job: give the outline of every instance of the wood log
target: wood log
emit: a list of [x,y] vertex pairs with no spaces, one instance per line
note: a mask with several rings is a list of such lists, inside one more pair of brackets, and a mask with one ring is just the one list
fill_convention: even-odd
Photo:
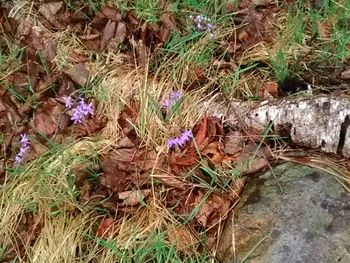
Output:
[[202,102],[199,107],[210,115],[221,117],[229,125],[238,128],[243,126],[248,130],[264,130],[270,125],[276,133],[287,133],[290,137],[293,143],[299,146],[315,149],[325,152],[338,154],[348,158],[350,157],[350,97],[345,95],[326,95],[322,94],[317,96],[302,96],[288,97],[271,101],[267,100],[258,102],[234,100],[227,101],[215,99]]

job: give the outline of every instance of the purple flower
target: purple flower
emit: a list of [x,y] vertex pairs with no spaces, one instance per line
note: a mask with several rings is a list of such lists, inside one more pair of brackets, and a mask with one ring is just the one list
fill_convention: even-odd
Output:
[[29,149],[29,139],[27,135],[28,134],[21,134],[20,136],[21,138],[20,143],[21,141],[21,146],[18,154],[16,155],[15,160],[15,164],[18,165],[22,162],[25,155]]
[[27,147],[29,144],[29,139],[27,135],[28,134],[22,134],[20,135],[21,139],[20,141],[24,147]]
[[73,101],[71,97],[64,96],[63,99],[65,103],[66,108],[70,109],[71,108],[73,107]]
[[215,26],[212,24],[210,19],[205,16],[201,15],[199,15],[195,17],[191,16],[190,17],[192,20],[194,24],[195,29],[198,31],[202,32],[206,31],[212,35],[213,36],[214,36],[214,32]]
[[168,149],[171,149],[177,146],[180,147],[186,146],[184,145],[193,138],[193,135],[191,130],[187,130],[183,132],[182,132],[181,136],[168,139],[167,143]]
[[166,110],[172,109],[171,108],[182,96],[181,92],[179,91],[175,91],[171,93],[170,93],[168,97],[164,99],[163,103],[162,104],[162,108]]
[[[81,123],[83,122],[85,118],[89,115],[93,115],[92,103],[86,104],[83,98],[79,96],[77,99],[80,101],[77,103],[75,103],[73,99],[70,97],[64,97],[63,99],[65,100],[67,109],[71,109],[72,107],[72,115],[71,120],[74,121],[74,124]],[[73,108],[74,104],[79,104],[74,107]]]

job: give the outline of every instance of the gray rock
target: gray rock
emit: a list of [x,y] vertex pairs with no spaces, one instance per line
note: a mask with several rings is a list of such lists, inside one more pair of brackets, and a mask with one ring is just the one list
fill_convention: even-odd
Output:
[[350,195],[333,176],[311,168],[288,163],[276,167],[274,171],[275,177],[269,172],[250,181],[246,187],[239,202],[226,221],[225,227],[220,239],[217,255],[221,262],[279,263],[350,263]]

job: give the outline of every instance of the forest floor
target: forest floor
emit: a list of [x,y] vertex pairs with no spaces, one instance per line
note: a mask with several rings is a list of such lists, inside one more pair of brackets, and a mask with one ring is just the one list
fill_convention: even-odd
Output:
[[216,262],[215,253],[226,216],[236,203],[249,175],[271,168],[276,161],[275,156],[290,148],[287,138],[265,131],[259,133],[232,130],[223,120],[205,115],[198,105],[205,100],[230,99],[252,100],[275,99],[300,91],[305,85],[301,80],[311,84],[314,89],[335,85],[347,85],[350,77],[350,1],[302,1],[292,0],[280,1],[258,0],[229,1],[201,0],[113,0],[74,0],[54,1],[14,0],[3,1],[0,11],[0,146],[0,204],[0,262]]

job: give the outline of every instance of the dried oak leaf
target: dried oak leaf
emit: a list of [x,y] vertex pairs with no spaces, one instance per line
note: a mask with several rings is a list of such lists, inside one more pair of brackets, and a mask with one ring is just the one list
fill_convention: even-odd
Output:
[[49,100],[43,103],[36,111],[31,125],[34,130],[43,134],[49,137],[55,133],[58,128],[65,129],[68,125],[70,121],[68,116],[62,113],[65,109],[65,107],[54,100],[49,99]]
[[[4,111],[0,111],[0,131],[3,137],[2,146],[2,147],[1,151],[4,151],[5,152],[9,146],[10,146],[12,141],[13,125],[11,121],[10,122],[11,117],[10,116],[11,113],[6,111],[6,108]],[[1,98],[0,99],[0,109],[3,106]]]
[[275,81],[270,81],[263,84],[259,91],[259,97],[264,98],[278,98],[279,94],[279,86],[277,82]]
[[151,189],[145,189],[143,190],[136,190],[121,192],[118,193],[118,197],[122,202],[118,205],[122,207],[125,206],[134,206],[139,204],[142,203],[144,199],[151,195],[152,191]]
[[184,191],[185,190],[189,187],[189,183],[187,183],[179,177],[174,174],[155,174],[157,175],[152,175],[152,178],[155,178],[159,180],[165,185],[171,188],[182,190]]
[[102,157],[102,169],[103,173],[100,178],[100,183],[105,187],[110,190],[114,192],[120,192],[125,191],[131,189],[136,186],[139,188],[149,182],[149,176],[145,172],[153,168],[155,164],[157,156],[154,151],[148,151],[139,149],[135,147],[133,148],[121,148],[107,154],[106,156]]
[[103,29],[109,20],[109,19],[106,15],[101,12],[98,12],[94,17],[90,24],[90,27],[93,29],[94,33],[101,32],[103,31]]
[[98,134],[106,125],[107,121],[105,118],[98,118],[97,116],[93,116],[95,117],[87,119],[82,123],[74,125],[70,130],[65,131],[65,134],[69,134],[71,133],[71,129],[73,129],[73,132],[76,137],[91,136]]
[[101,11],[105,17],[106,17],[112,21],[118,23],[121,21],[122,17],[118,9],[107,5],[106,5],[102,7]]
[[350,68],[346,68],[345,70],[341,72],[340,77],[342,80],[349,80],[350,78]]
[[125,148],[117,149],[110,153],[104,158],[106,166],[109,169],[119,168],[118,167],[125,171],[134,172],[135,170],[142,171],[146,171],[151,169],[155,167],[157,156],[156,152],[153,150],[147,150],[138,148]]
[[64,73],[68,75],[75,83],[81,85],[81,86],[85,86],[87,83],[89,79],[90,73],[90,67],[86,64],[80,64],[82,63],[75,65],[71,68],[69,69],[64,71]]
[[100,224],[98,228],[96,233],[96,237],[100,238],[105,239],[112,233],[113,229],[114,226],[116,222],[111,218],[104,218],[106,219],[102,219]]
[[333,27],[334,21],[333,17],[329,16],[323,21],[318,20],[317,23],[318,29],[321,37],[324,41],[328,41],[331,40],[331,35]]
[[126,38],[126,24],[123,22],[119,22],[117,27],[116,30],[115,36],[109,41],[108,45],[108,49],[112,51],[114,51],[118,48],[120,44],[124,42]]
[[244,1],[240,1],[239,6],[240,9],[251,8],[255,8],[257,6],[261,6],[266,7],[273,4],[276,4],[276,1],[272,0],[242,0]]
[[[113,173],[109,172],[104,172],[100,177],[100,184],[115,193],[127,190],[132,188],[129,175],[127,172],[119,170],[114,170]],[[106,168],[103,166],[102,164],[102,168]]]
[[98,171],[99,167],[98,165],[95,165],[91,163],[83,162],[85,163],[80,163],[76,165],[73,169],[73,173],[74,173],[76,179],[75,182],[76,184],[79,188],[82,187],[87,180],[88,178],[91,174],[91,172],[95,172]]
[[212,163],[219,165],[221,165],[223,160],[226,155],[223,149],[223,146],[221,142],[215,141],[211,143],[201,152],[206,156],[209,157]]
[[169,230],[167,234],[168,239],[171,244],[176,244],[176,247],[177,251],[191,253],[195,251],[197,246],[196,245],[197,241],[195,237],[193,236],[191,232],[187,226],[179,226]]
[[102,38],[100,43],[100,47],[101,49],[105,49],[107,45],[108,42],[115,36],[116,28],[116,22],[109,20],[106,25],[102,33]]
[[57,1],[59,2],[54,2],[44,3],[40,5],[39,12],[43,17],[49,21],[51,25],[55,27],[57,29],[62,29],[64,25],[61,24],[57,18],[58,12],[62,9],[63,5],[63,1]]
[[196,214],[195,218],[198,223],[205,228],[210,228],[217,224],[226,218],[227,215],[231,205],[231,200],[230,196],[220,195],[216,193],[211,193],[208,197],[201,206],[198,213]]
[[207,136],[208,118],[206,115],[202,120],[200,124],[200,126],[195,139],[197,146],[200,146],[204,141]]
[[80,38],[86,47],[88,49],[94,51],[100,51],[100,47],[101,35],[98,33],[94,34],[91,34],[80,36]]
[[171,33],[171,31],[176,29],[176,23],[175,18],[172,14],[171,12],[165,12],[161,15],[160,20],[162,24],[160,27],[160,28],[156,34],[160,40],[161,43],[165,43],[168,39]]

